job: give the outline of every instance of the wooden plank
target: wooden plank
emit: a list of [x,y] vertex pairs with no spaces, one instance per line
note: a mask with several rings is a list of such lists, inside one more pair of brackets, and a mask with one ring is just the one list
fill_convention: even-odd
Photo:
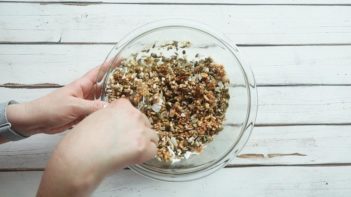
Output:
[[[240,47],[242,57],[251,67],[255,75],[256,79],[258,85],[325,84],[351,84],[351,53],[351,46],[276,46],[274,47]],[[64,85],[79,77],[95,66],[101,64],[104,60],[106,55],[113,46],[112,44],[92,45],[21,45],[5,44],[0,46],[0,73],[2,73],[0,80],[0,84],[13,83],[31,84],[42,83],[50,83]]]
[[49,158],[57,143],[62,139],[63,133],[55,135],[46,135],[42,134],[31,137],[20,142],[11,142],[4,144],[0,145],[0,169],[5,169],[12,168],[10,169],[21,168],[29,168],[33,169],[38,168],[44,168]]
[[351,86],[343,87],[310,87],[284,87],[278,88],[270,87],[258,89],[259,109],[256,122],[259,124],[306,124],[313,123],[317,124],[330,123],[350,123],[351,111]]
[[[223,4],[227,5],[238,4],[245,4],[243,5],[250,4],[264,4],[262,5],[269,4],[275,4],[282,5],[286,4],[291,5],[308,5],[312,4],[325,5],[333,5],[338,4],[349,5],[351,1],[345,0],[333,0],[332,2],[328,0],[219,0],[221,1],[215,0],[182,0],[178,1],[174,0],[166,0],[168,1],[160,0],[104,0],[73,0],[75,1],[69,0],[59,0],[53,2],[61,2],[63,3],[68,2],[73,3],[71,2],[80,3],[105,3],[128,4],[135,3],[158,4],[212,4],[219,5]],[[50,0],[0,0],[6,2],[41,2],[50,3],[54,1]]]
[[351,55],[347,52],[351,50],[351,46],[301,46],[299,47],[239,47],[242,53],[242,57],[251,67],[255,76],[258,85],[278,85],[301,84],[351,84]]
[[[351,124],[350,118],[351,116],[351,86],[318,86],[314,87],[306,86],[298,86],[294,87],[258,87],[258,105],[259,110],[257,116],[257,124],[265,125],[286,124]],[[14,99],[21,102],[35,99],[52,91],[51,89],[16,89],[0,88],[1,100],[5,101],[7,100]]]
[[[296,126],[294,127],[256,127],[253,132],[248,142],[238,157],[234,159],[230,162],[229,166],[254,165],[314,165],[351,163],[351,155],[349,154],[351,149],[351,126]],[[49,157],[52,151],[64,134],[56,135],[37,135],[22,141],[4,144],[0,146],[0,169],[31,169],[44,168]]]
[[45,42],[56,43],[79,42],[89,43],[93,42],[106,43],[116,42],[136,27],[151,21],[167,18],[184,18],[202,21],[223,32],[236,43],[241,44],[318,44],[340,44],[351,43],[350,19],[351,7],[347,6],[239,6],[185,5],[175,5],[107,4],[88,4],[84,6],[76,6],[76,4],[54,4],[2,3],[0,9],[0,42]]
[[262,165],[284,165],[315,164],[351,163],[351,157],[348,158],[351,148],[351,126],[286,126],[282,127],[258,127],[254,128],[251,137],[238,157],[231,162],[231,165],[257,164]]
[[0,92],[1,98],[0,102],[7,101],[13,99],[14,99],[20,102],[30,101],[45,95],[49,93],[55,89],[12,89],[0,88]]
[[[47,83],[66,84],[81,76],[86,72],[96,66],[102,64],[108,53],[114,45],[10,45],[5,45],[0,45],[0,72],[2,76],[0,80],[0,84],[4,84],[9,82],[16,83],[34,84],[35,83]],[[29,76],[28,73],[34,74]]]
[[[198,196],[199,192],[204,197],[216,196],[231,197],[234,195],[239,196],[254,197],[259,196],[282,197],[301,196],[312,196],[327,197],[331,196],[344,197],[349,197],[351,190],[351,177],[349,176],[351,169],[350,165],[342,167],[280,167],[223,169],[208,177],[191,182],[184,182],[174,183],[153,181],[136,174],[129,170],[124,170],[109,177],[99,186],[93,195],[101,197],[108,196],[124,196],[128,197],[145,196],[167,196],[171,197],[186,196]],[[42,172],[2,172],[0,175],[0,188],[3,197],[22,196],[34,196],[38,186]]]

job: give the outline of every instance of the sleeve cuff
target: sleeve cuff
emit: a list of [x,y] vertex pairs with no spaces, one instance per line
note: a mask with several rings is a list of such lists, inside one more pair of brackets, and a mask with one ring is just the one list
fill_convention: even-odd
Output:
[[12,100],[6,103],[0,103],[0,136],[2,136],[8,140],[11,141],[16,141],[21,140],[27,138],[27,136],[25,136],[19,133],[12,129],[11,128],[12,124],[8,121],[6,113],[6,109],[8,105],[15,104],[19,102]]

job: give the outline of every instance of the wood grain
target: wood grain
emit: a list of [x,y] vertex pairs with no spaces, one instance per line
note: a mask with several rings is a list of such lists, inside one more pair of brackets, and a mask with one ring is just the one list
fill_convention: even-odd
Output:
[[134,4],[130,5],[106,4],[88,4],[84,6],[79,6],[67,4],[54,4],[2,3],[0,7],[0,43],[17,43],[21,42],[38,43],[112,43],[116,42],[129,32],[139,26],[148,22],[168,18],[186,18],[201,21],[224,33],[236,43],[241,44],[259,45],[280,44],[351,44],[351,23],[349,19],[351,11],[351,6],[237,6],[185,5],[148,5]]
[[[323,165],[330,164],[334,165],[346,163],[351,163],[351,155],[349,154],[351,149],[351,126],[292,126],[288,127],[282,126],[277,127],[256,127],[253,132],[248,142],[237,158],[230,162],[229,167],[248,166],[275,165]],[[49,157],[52,151],[64,134],[57,135],[37,135],[25,140],[1,145],[0,148],[0,170],[40,169],[44,168]]]
[[279,88],[271,87],[258,89],[259,109],[256,122],[259,124],[277,124],[281,123],[292,124],[296,123],[298,124],[321,123],[350,123],[351,111],[351,86],[343,87],[283,87]]
[[351,145],[350,136],[351,126],[287,126],[281,127],[256,127],[253,131],[251,137],[237,159],[233,160],[232,164],[238,165],[241,164],[254,164],[275,165],[284,164],[288,165],[299,164],[319,164],[348,163],[351,159],[351,158],[344,157],[349,154]]
[[[255,197],[259,196],[268,197],[277,196],[282,197],[301,196],[327,196],[348,197],[351,191],[350,185],[351,181],[349,174],[351,170],[349,165],[344,167],[317,167],[313,168],[307,167],[286,167],[246,168],[224,169],[208,177],[193,182],[173,183],[153,181],[136,174],[129,170],[124,170],[109,177],[103,182],[93,195],[101,197],[108,196],[123,196],[127,197],[148,196],[164,196],[175,197],[182,196],[186,197],[191,196],[197,196],[200,192],[203,197],[215,196],[232,197],[233,195],[238,196]],[[2,172],[0,175],[0,188],[2,197],[23,196],[34,196],[40,180],[41,172]],[[22,187],[13,187],[13,185],[20,186]]]
[[[273,47],[239,47],[242,57],[253,70],[258,85],[344,85],[346,84],[351,85],[351,53],[351,46],[277,46]],[[63,85],[68,83],[79,77],[95,66],[101,64],[109,51],[113,46],[112,44],[90,45],[21,45],[5,44],[0,46],[0,86],[5,87],[22,87],[6,83],[21,83],[23,88],[32,84],[46,83]]]

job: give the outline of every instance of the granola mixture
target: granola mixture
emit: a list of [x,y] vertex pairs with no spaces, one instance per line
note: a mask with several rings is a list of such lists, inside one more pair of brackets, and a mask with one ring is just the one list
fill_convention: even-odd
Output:
[[192,44],[189,42],[181,42],[173,41],[165,44],[155,44],[151,47],[143,50],[137,54],[133,54],[122,61],[120,66],[114,70],[108,77],[105,93],[109,102],[122,97],[128,98],[132,103],[136,107],[146,114],[160,138],[158,148],[157,159],[161,161],[172,161],[187,158],[194,153],[200,153],[206,144],[213,140],[214,136],[223,129],[222,126],[225,116],[225,112],[228,106],[229,94],[228,90],[229,82],[224,69],[223,65],[215,63],[211,57],[202,57],[198,54],[192,55],[191,60],[188,59],[187,49]]

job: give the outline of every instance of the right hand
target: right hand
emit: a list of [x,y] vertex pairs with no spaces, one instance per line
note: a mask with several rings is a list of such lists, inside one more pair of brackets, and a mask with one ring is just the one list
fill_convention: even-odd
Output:
[[154,157],[157,150],[158,135],[151,129],[151,126],[146,116],[131,105],[129,101],[125,99],[119,99],[112,103],[105,108],[89,116],[85,119],[70,133],[63,140],[58,149],[66,155],[73,155],[72,159],[84,156],[82,159],[87,160],[79,165],[82,167],[86,161],[86,163],[96,163],[94,167],[98,168],[103,166],[108,169],[100,169],[103,171],[112,171],[117,166],[124,167],[130,164],[138,163],[142,163]]
[[[54,190],[61,189],[55,187],[66,185],[66,190],[71,185],[83,187],[87,190],[92,189],[101,181],[103,177],[116,170],[131,164],[141,163],[151,159],[156,155],[157,149],[158,137],[156,133],[152,130],[149,122],[145,115],[132,106],[128,100],[124,99],[120,99],[110,104],[105,108],[98,111],[88,116],[67,134],[58,146],[49,162],[42,180],[39,192],[40,195]],[[66,191],[60,194],[65,195],[73,192]]]

